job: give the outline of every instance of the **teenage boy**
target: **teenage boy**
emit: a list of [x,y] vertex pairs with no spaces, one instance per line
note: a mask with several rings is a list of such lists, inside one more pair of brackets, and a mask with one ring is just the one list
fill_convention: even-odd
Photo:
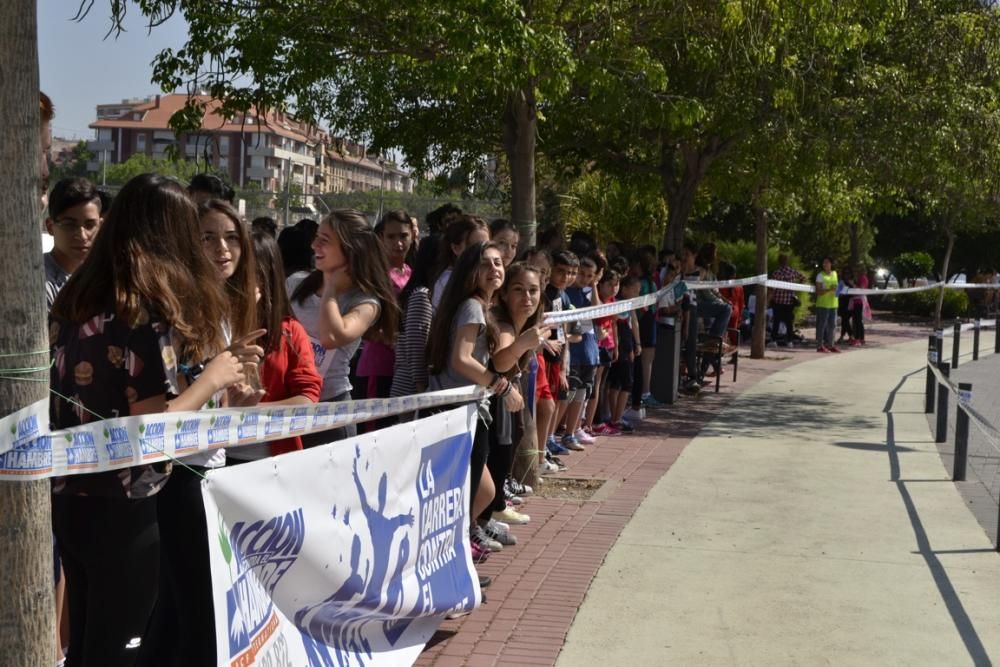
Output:
[[103,216],[101,196],[92,183],[84,178],[74,177],[60,180],[53,188],[48,198],[48,213],[45,223],[47,231],[54,238],[52,251],[42,255],[46,278],[46,305],[50,309],[59,291],[85,259],[95,239]]
[[[568,405],[569,377],[569,349],[567,343],[573,341],[577,332],[577,327],[571,325],[555,326],[549,336],[559,351],[546,357],[549,385],[557,400],[557,409],[549,429],[546,445],[550,453],[554,455],[565,454],[569,452],[553,435],[565,416]],[[552,256],[552,267],[545,293],[545,308],[547,312],[558,312],[571,309],[572,305],[565,292],[566,288],[575,282],[579,261],[576,255],[568,251],[557,251]],[[581,449],[577,443],[576,450]]]
[[[593,444],[594,438],[580,427],[580,420],[586,401],[592,397],[595,382],[596,370],[599,364],[599,352],[595,328],[591,318],[578,321],[580,338],[578,342],[570,342],[569,395],[567,399],[566,420],[566,431],[561,444],[568,449],[582,449],[581,444]],[[599,304],[597,286],[600,279],[600,274],[593,259],[586,257],[579,260],[579,267],[575,282],[564,290],[574,309],[585,308]]]

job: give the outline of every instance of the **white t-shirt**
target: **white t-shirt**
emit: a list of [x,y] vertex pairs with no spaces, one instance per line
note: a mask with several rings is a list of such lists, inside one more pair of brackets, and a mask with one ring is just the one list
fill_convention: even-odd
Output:
[[450,280],[452,273],[452,268],[449,267],[445,269],[435,282],[431,297],[431,302],[435,311],[436,311],[439,306],[445,290]]

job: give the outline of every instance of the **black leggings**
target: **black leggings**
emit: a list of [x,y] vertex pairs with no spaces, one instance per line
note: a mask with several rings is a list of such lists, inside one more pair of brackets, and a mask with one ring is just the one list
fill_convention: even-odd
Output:
[[66,663],[67,667],[129,667],[134,664],[138,653],[134,640],[142,637],[156,599],[159,564],[159,538],[155,497],[135,499],[88,496],[54,495],[52,499],[53,526],[66,577],[71,648]]
[[856,340],[863,341],[865,340],[865,334],[863,317],[864,311],[864,307],[862,303],[857,303],[851,310],[851,318],[853,326],[853,335]]
[[515,446],[511,445],[503,445],[490,442],[487,465],[495,487],[495,494],[493,503],[478,517],[483,520],[489,520],[492,512],[502,512],[506,507],[506,501],[504,491],[504,483],[513,466]]
[[160,557],[159,596],[136,662],[139,667],[208,667],[217,664],[212,584],[205,512],[200,483],[202,478],[191,470],[175,464],[169,481],[156,497],[160,536]]
[[471,511],[472,502],[475,497],[481,482],[483,468],[487,463],[489,456],[490,449],[489,442],[489,433],[487,425],[479,418],[477,418],[470,460],[470,515]]

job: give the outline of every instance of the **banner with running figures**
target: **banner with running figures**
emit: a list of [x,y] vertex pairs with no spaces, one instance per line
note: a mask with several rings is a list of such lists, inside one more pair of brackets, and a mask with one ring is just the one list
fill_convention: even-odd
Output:
[[[141,415],[96,421],[72,428],[54,431],[48,428],[49,401],[39,401],[0,420],[0,480],[21,481],[120,469],[137,465],[177,459],[200,452],[272,441],[415,411],[477,400],[485,394],[485,389],[471,386],[395,398],[320,403],[300,406],[266,406]],[[55,396],[50,400],[66,400]]]
[[309,667],[411,665],[448,613],[478,607],[481,595],[468,544],[469,466],[476,415],[475,405],[470,405],[317,448],[209,472],[203,486],[212,575],[219,666],[242,667],[253,665]]

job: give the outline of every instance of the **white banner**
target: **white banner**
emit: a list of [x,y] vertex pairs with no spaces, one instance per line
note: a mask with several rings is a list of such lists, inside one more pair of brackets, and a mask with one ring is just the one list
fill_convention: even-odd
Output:
[[[97,421],[64,430],[52,431],[48,428],[48,401],[40,401],[0,420],[0,480],[27,480],[114,470],[142,464],[176,459],[200,452],[267,442],[419,410],[475,400],[487,394],[485,388],[471,386],[395,398],[321,403],[301,406],[264,406],[249,408],[230,408],[126,417]],[[50,400],[66,400],[55,396]]]
[[434,416],[321,447],[210,472],[203,488],[211,559],[219,666],[233,667],[266,666],[335,667],[412,664],[448,612],[474,609],[482,597],[468,544],[469,463],[477,410],[473,404]]

